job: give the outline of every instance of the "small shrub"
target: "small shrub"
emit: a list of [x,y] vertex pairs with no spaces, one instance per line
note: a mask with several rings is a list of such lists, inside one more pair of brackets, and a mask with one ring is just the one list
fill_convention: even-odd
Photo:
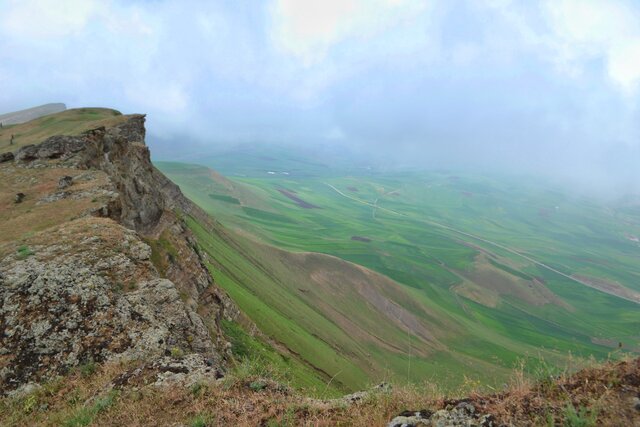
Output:
[[249,384],[249,387],[252,391],[257,392],[262,390],[266,388],[267,384],[263,381],[254,381]]
[[93,406],[94,411],[97,413],[101,412],[113,405],[114,401],[117,396],[117,391],[112,391],[106,396],[97,399]]
[[89,361],[79,366],[78,368],[82,377],[86,378],[91,376],[92,375],[96,372],[97,366],[95,362],[93,361]]
[[65,399],[68,405],[75,405],[79,403],[81,399],[80,395],[80,391],[76,388],[70,392],[65,395]]

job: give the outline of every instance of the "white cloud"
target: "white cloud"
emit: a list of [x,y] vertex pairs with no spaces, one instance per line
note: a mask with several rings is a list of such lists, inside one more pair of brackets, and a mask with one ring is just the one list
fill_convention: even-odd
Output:
[[102,7],[100,3],[95,0],[32,0],[28,1],[16,0],[8,0],[0,8],[0,30],[6,34],[10,34],[14,37],[19,37],[31,39],[54,38],[62,37],[82,31],[90,19],[101,11]]
[[272,26],[272,38],[277,47],[296,56],[306,64],[311,65],[323,60],[332,46],[344,40],[355,38],[366,39],[417,15],[428,5],[425,0],[276,0],[271,10]]
[[608,68],[609,76],[627,93],[632,95],[636,93],[640,84],[640,37],[626,42],[622,42],[609,50],[608,55]]
[[575,67],[581,68],[585,62],[597,58],[603,58],[606,65],[607,77],[622,91],[628,95],[635,95],[640,84],[640,17],[638,9],[623,1],[571,0],[548,0],[543,4],[551,31],[551,39],[549,43],[555,49],[556,59],[564,69],[576,71]]
[[189,104],[189,96],[181,85],[167,81],[165,84],[152,82],[136,83],[127,87],[125,94],[131,102],[146,111],[151,110],[166,114],[173,114],[180,113],[186,110]]

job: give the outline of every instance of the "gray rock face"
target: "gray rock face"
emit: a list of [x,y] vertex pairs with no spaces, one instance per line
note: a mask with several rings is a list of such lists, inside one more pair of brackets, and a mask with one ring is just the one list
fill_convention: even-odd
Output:
[[38,147],[32,144],[30,145],[26,145],[20,148],[15,154],[15,160],[20,161],[24,161],[26,162],[36,160],[38,157]]
[[14,159],[14,154],[11,152],[6,152],[4,153],[0,153],[0,163],[11,161]]
[[[174,351],[204,353],[217,358],[209,333],[202,320],[182,302],[175,285],[169,280],[157,278],[157,273],[149,260],[150,248],[131,231],[103,218],[83,221],[82,227],[96,227],[96,234],[73,243],[79,236],[75,229],[60,231],[60,236],[52,236],[52,245],[33,247],[34,255],[22,260],[10,256],[0,261],[0,322],[4,332],[0,337],[0,389],[6,391],[28,382],[37,381],[52,374],[60,374],[77,365],[91,361],[100,362],[118,357],[132,359],[159,357]],[[122,245],[114,247],[103,240],[102,234],[121,238]]]
[[94,131],[91,131],[83,136],[54,136],[47,139],[38,145],[32,144],[21,147],[15,154],[15,159],[22,162],[31,162],[40,159],[45,160],[49,159],[68,158],[86,148],[87,140]]
[[165,356],[154,360],[142,366],[123,373],[112,381],[113,388],[120,388],[137,384],[150,384],[161,387],[168,386],[174,386],[189,387],[195,384],[199,383],[215,381],[224,377],[224,372],[215,366],[215,361],[197,353],[194,353],[182,356]]
[[145,131],[143,115],[134,115],[127,122],[105,131],[98,129],[86,137],[88,143],[82,153],[80,163],[88,167],[95,167],[108,173],[121,196],[122,208],[119,220],[125,226],[144,232],[150,232],[159,222],[164,211],[179,208],[187,214],[191,209],[192,205],[182,194],[177,186],[151,165],[149,148],[144,144]]
[[494,418],[490,415],[481,415],[477,413],[474,406],[466,402],[460,402],[454,407],[448,406],[446,409],[442,409],[435,412],[427,410],[417,411],[406,411],[400,414],[388,423],[388,427],[417,427],[421,426],[442,427],[495,427]]
[[144,143],[145,133],[144,123],[145,115],[132,115],[126,122],[108,129],[103,127],[88,131],[80,136],[54,136],[37,145],[28,145],[20,148],[15,154],[15,160],[24,163],[28,163],[59,159],[66,165],[85,169],[90,168],[100,169],[108,173],[121,196],[121,208],[117,220],[127,227],[149,233],[158,223],[164,211],[178,207],[187,214],[192,208],[191,203],[183,196],[178,187],[152,166],[149,149]]

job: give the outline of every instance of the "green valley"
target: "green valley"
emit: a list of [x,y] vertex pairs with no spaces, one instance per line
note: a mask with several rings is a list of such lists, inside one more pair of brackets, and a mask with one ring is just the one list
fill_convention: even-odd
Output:
[[204,165],[159,162],[155,163],[186,195],[221,222],[207,227],[192,220],[189,225],[210,257],[213,276],[265,335],[289,350],[298,361],[313,368],[319,377],[344,390],[387,379],[417,382],[435,380],[455,388],[470,378],[499,385],[520,359],[535,363],[564,364],[571,353],[578,360],[592,356],[601,359],[618,350],[636,352],[640,347],[640,246],[634,239],[640,232],[634,203],[615,207],[576,195],[569,195],[538,182],[439,172],[384,172],[348,166],[330,167],[294,154],[280,152],[252,154],[233,152],[203,161]]

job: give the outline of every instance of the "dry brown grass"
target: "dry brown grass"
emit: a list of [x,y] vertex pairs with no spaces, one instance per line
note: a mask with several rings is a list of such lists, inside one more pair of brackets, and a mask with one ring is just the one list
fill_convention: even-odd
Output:
[[[75,169],[55,168],[30,169],[17,167],[12,163],[0,164],[0,180],[2,184],[0,188],[0,244],[22,239],[47,228],[63,223],[79,216],[89,209],[98,207],[98,201],[94,196],[78,197],[71,196],[87,193],[92,189],[103,186],[107,183],[106,173],[92,170],[95,180],[75,183],[66,190],[70,195],[64,199],[48,203],[38,203],[41,198],[60,191],[57,187],[59,178],[66,175],[75,176],[85,172]],[[15,195],[21,192],[27,195],[22,203],[14,203]]]
[[[136,366],[116,363],[103,366],[91,375],[83,375],[87,368],[80,368],[65,378],[52,381],[27,396],[0,399],[0,425],[12,426],[94,425],[99,426],[171,426],[175,425],[200,426],[230,425],[251,426],[336,426],[382,426],[403,410],[438,409],[456,405],[460,400],[445,399],[435,384],[393,387],[390,391],[373,392],[358,402],[348,405],[340,399],[323,401],[309,398],[251,374],[232,373],[225,379],[203,383],[190,387],[176,385],[161,387],[140,385],[120,390],[112,390],[113,379]],[[481,413],[493,414],[498,424],[523,426],[554,425],[599,425],[622,426],[640,425],[640,413],[632,408],[631,399],[640,392],[640,359],[629,359],[586,368],[572,376],[564,373],[532,383],[523,367],[514,371],[513,379],[504,392],[488,396],[472,391],[467,399]],[[267,386],[259,390],[251,384],[261,381]]]
[[571,368],[559,373],[538,372],[538,379],[535,383],[524,372],[523,366],[515,370],[513,378],[506,391],[493,395],[472,395],[470,400],[480,412],[493,414],[499,422],[509,425],[528,426],[548,425],[613,426],[627,426],[640,425],[640,412],[633,408],[632,399],[640,394],[640,358],[626,358],[620,361],[598,364],[592,361],[590,366],[570,375]]
[[[14,151],[23,146],[31,144],[37,144],[54,135],[78,135],[83,132],[102,126],[109,127],[125,121],[127,117],[114,110],[102,108],[82,108],[68,110],[58,113],[49,115],[21,124],[0,128],[0,153]],[[10,145],[12,134],[14,138],[14,144]]]
[[[331,426],[335,425],[366,426],[384,425],[397,413],[407,408],[424,407],[436,402],[433,388],[404,387],[385,392],[374,393],[357,403],[347,405],[338,400],[322,401],[307,398],[286,388],[279,387],[270,381],[251,376],[231,376],[222,380],[199,384],[188,388],[177,385],[163,387],[143,386],[114,391],[110,385],[115,377],[135,367],[124,364],[110,364],[99,368],[93,375],[85,376],[81,367],[65,378],[52,381],[26,396],[0,399],[0,424],[4,426],[38,426],[81,425],[114,426],[230,425],[249,426],[265,425],[278,426]],[[258,391],[252,385],[258,381],[263,381],[268,387]]]

